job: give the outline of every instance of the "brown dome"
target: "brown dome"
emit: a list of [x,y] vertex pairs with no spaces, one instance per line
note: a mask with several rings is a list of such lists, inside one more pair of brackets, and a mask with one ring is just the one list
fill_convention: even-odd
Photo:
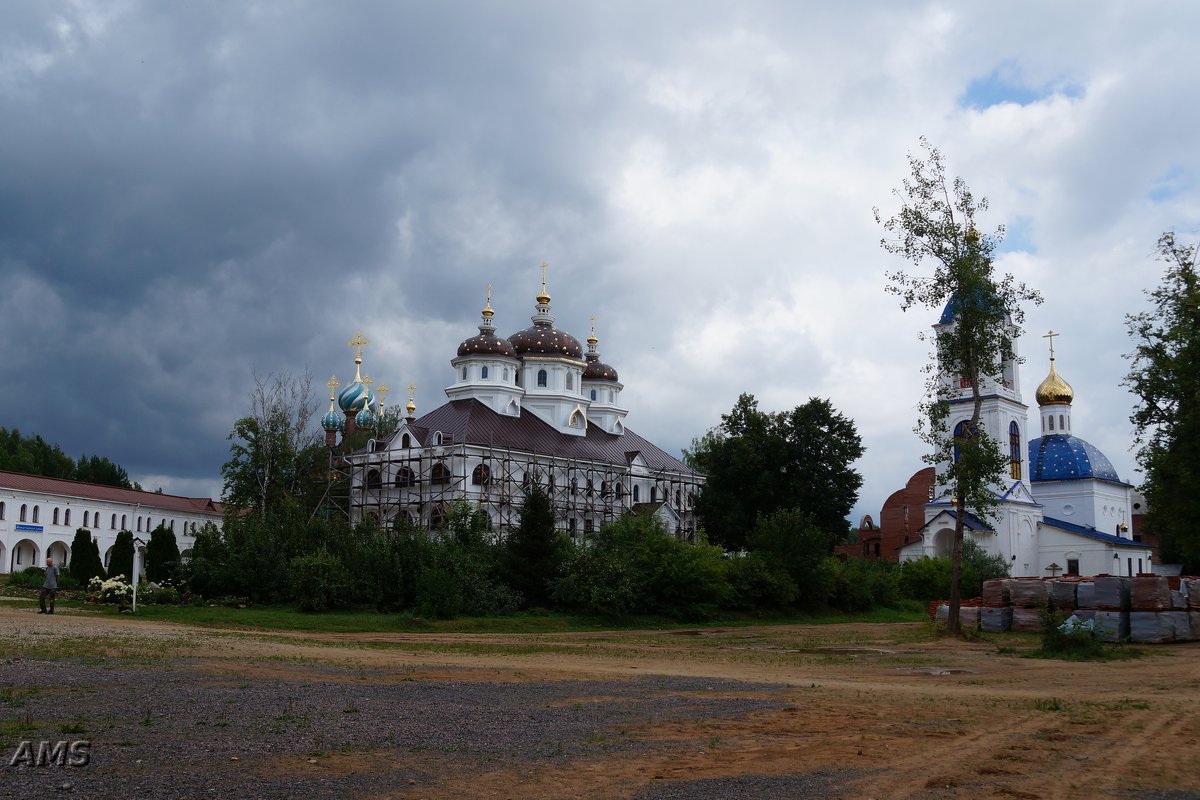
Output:
[[578,359],[582,358],[582,347],[579,341],[567,332],[559,330],[546,323],[540,323],[511,335],[508,339],[517,357],[528,355],[555,355]]
[[513,345],[507,340],[490,333],[482,333],[469,338],[460,344],[457,351],[457,356],[464,356],[477,354],[496,355],[515,357]]
[[595,380],[618,381],[618,374],[614,368],[602,362],[597,358],[589,358],[586,366],[582,374],[582,380],[586,381]]

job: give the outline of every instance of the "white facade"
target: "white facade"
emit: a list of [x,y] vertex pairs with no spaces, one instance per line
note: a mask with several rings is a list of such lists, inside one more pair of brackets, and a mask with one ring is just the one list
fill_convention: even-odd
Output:
[[30,566],[44,566],[48,554],[60,568],[70,565],[70,547],[79,528],[91,531],[106,569],[118,531],[128,530],[148,541],[150,532],[161,524],[174,531],[181,554],[187,555],[194,541],[194,533],[208,522],[220,528],[222,521],[222,506],[207,498],[189,498],[16,473],[0,472],[0,572],[18,572]]
[[[1005,361],[1001,379],[985,379],[981,387],[982,401],[981,428],[1009,454],[1009,466],[991,488],[998,501],[994,516],[985,521],[968,513],[963,532],[990,554],[998,554],[1009,563],[1012,577],[1050,577],[1060,574],[1135,574],[1153,570],[1151,548],[1133,540],[1128,523],[1132,517],[1132,487],[1119,479],[1102,453],[1072,434],[1071,409],[1073,389],[1057,375],[1052,347],[1050,373],[1037,390],[1041,436],[1028,440],[1028,409],[1021,397],[1015,346],[1011,358]],[[955,520],[950,488],[943,479],[949,463],[937,465],[936,498],[927,505],[921,537],[900,550],[900,560],[949,555],[952,550]],[[952,395],[948,431],[970,420],[973,408],[971,385],[955,376],[945,377]],[[949,306],[937,328],[953,325]]]

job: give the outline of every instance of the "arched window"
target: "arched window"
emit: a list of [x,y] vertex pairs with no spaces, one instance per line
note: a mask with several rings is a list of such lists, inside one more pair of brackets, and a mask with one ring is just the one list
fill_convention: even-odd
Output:
[[545,369],[540,369],[537,374],[537,387],[547,387],[547,373]]
[[[71,524],[71,509],[67,508],[64,513],[64,525],[69,527]],[[3,508],[1,503],[0,506],[0,519],[4,518],[3,517]]]
[[1022,477],[1020,431],[1017,421],[1011,421],[1009,428],[1010,462],[1010,473],[1012,478],[1018,480]]
[[681,491],[677,489],[675,492],[675,504],[676,508],[681,508]]
[[412,470],[407,467],[401,467],[397,472],[394,481],[395,488],[406,488],[415,485],[415,476]]
[[1065,419],[1064,415],[1060,414],[1059,417],[1059,429],[1065,431],[1066,429]]
[[506,383],[509,381],[509,371],[507,367],[504,367],[502,371],[502,381]]
[[586,419],[581,410],[577,408],[570,414],[568,421],[568,426],[573,428],[584,427],[586,423]]
[[52,524],[56,526],[59,524],[59,510],[57,507],[53,509],[52,520]]
[[1055,430],[1054,416],[1052,414],[1048,416],[1048,424],[1049,422],[1048,430],[1052,432]]
[[[137,519],[137,532],[142,532],[142,518],[139,516]],[[85,513],[85,528],[86,526],[86,511]]]
[[[19,519],[20,522],[27,522],[27,505],[23,504],[22,505],[20,510]],[[85,516],[84,527],[86,527],[86,511]]]
[[490,468],[485,464],[481,463],[475,467],[472,473],[472,484],[478,486],[488,486],[490,483]]
[[467,368],[468,367],[464,366],[461,369],[461,374],[462,380],[466,380],[467,378]]
[[654,503],[658,501],[658,487],[652,484],[651,491],[650,502]]
[[566,377],[566,390],[573,390],[574,386],[573,373],[568,370]]
[[600,492],[602,498],[608,498],[610,493],[610,489],[608,481],[601,481]]
[[434,434],[434,444],[438,446],[442,445],[443,441],[443,434],[439,431]]
[[640,494],[640,487],[636,483],[633,487],[632,493],[633,497],[632,498],[634,503],[639,502]]
[[33,508],[32,518],[32,522],[36,524],[39,522],[40,511],[40,507],[36,505]]
[[434,529],[442,529],[446,527],[448,522],[448,516],[445,509],[441,506],[436,506],[431,510],[430,521],[430,526]]
[[623,483],[617,482],[615,487],[615,491],[617,499],[622,500],[624,496],[624,488]]
[[487,365],[481,367],[481,378],[485,380],[489,378],[489,369]]
[[550,492],[553,493],[556,489],[556,478],[552,472],[549,476],[548,484]]
[[586,482],[586,496],[590,498],[594,495],[594,491],[593,480],[589,477]]
[[407,449],[411,447],[411,439],[410,434],[406,433],[402,435],[401,446],[403,449]]
[[379,469],[370,469],[366,476],[366,487],[371,490],[376,491],[381,488],[381,475]]
[[431,477],[430,481],[432,485],[444,485],[450,483],[451,477],[450,469],[443,462],[438,462],[433,465],[431,472]]
[[111,516],[111,520],[110,529],[115,530],[117,525],[117,517],[114,512]]
[[595,389],[591,389],[590,392],[590,398],[593,402],[597,400],[597,390]]
[[[121,519],[121,529],[123,530],[127,529],[127,516],[122,514]],[[194,529],[194,522],[193,524],[193,531]]]
[[954,441],[953,448],[953,459],[956,464],[960,460],[961,456],[960,442],[968,437],[969,422],[965,421],[961,421],[955,425],[953,436]]
[[4,502],[0,501],[0,520],[3,520],[5,517],[5,512],[6,506]]

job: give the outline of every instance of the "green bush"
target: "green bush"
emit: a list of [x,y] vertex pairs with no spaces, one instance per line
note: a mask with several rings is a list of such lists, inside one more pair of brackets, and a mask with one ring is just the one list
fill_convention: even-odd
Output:
[[831,535],[817,528],[809,515],[797,509],[788,509],[760,518],[747,540],[750,552],[759,554],[770,562],[782,568],[791,577],[797,588],[796,605],[810,609],[825,605],[832,593],[836,574],[834,568],[825,561],[831,552],[833,541]]
[[68,570],[62,572],[62,576],[68,572],[79,585],[85,585],[94,577],[105,577],[105,572],[96,542],[88,529],[81,528],[76,531],[71,548],[71,560]]
[[296,599],[297,607],[302,611],[317,612],[346,605],[350,578],[338,558],[323,552],[315,554],[296,557],[290,563],[293,595]]
[[[13,587],[28,588],[41,588],[45,580],[45,572],[44,568],[35,566],[30,566],[19,572],[10,574],[8,581],[9,585]],[[60,583],[62,576],[60,573]]]
[[849,559],[842,563],[830,557],[828,566],[833,574],[833,588],[828,604],[835,609],[850,612],[865,611],[878,607],[893,606],[901,598],[896,566],[893,562],[861,559]]
[[133,533],[127,530],[118,531],[113,547],[110,552],[106,575],[131,574],[133,567],[132,563],[134,554]]
[[1105,654],[1104,644],[1097,634],[1093,620],[1081,621],[1076,618],[1064,618],[1063,614],[1047,611],[1042,614],[1043,628],[1041,650],[1042,655],[1073,660],[1090,660],[1103,658]]
[[742,556],[734,556],[729,560],[727,575],[732,591],[730,604],[734,609],[751,610],[763,608],[780,609],[791,607],[795,600],[798,591],[795,583],[785,570],[759,553],[752,552]]
[[[933,600],[949,598],[951,563],[948,557],[931,558],[924,557],[900,564],[899,588],[904,597],[927,603]],[[961,581],[961,597],[965,599],[980,596],[983,582],[990,579],[1007,577],[1009,569],[1002,556],[989,554],[971,539],[965,538],[963,544],[963,563]]]
[[150,539],[146,546],[146,561],[145,568],[146,578],[150,581],[159,583],[174,578],[179,567],[180,555],[175,534],[164,525],[160,524],[150,535]]

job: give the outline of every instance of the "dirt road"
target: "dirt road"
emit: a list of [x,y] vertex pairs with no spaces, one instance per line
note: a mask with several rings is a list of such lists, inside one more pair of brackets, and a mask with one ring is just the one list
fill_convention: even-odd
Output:
[[90,764],[76,768],[20,764],[0,769],[0,795],[70,791],[82,796],[210,796],[228,791],[255,797],[536,798],[803,797],[946,798],[1200,798],[1200,643],[1157,647],[1140,659],[1101,663],[1050,662],[998,652],[998,646],[1032,647],[1029,638],[967,642],[934,639],[923,625],[830,625],[537,635],[449,634],[334,634],[213,630],[77,612],[42,617],[20,606],[0,608],[0,751],[6,764],[20,741],[86,738],[92,743]]

